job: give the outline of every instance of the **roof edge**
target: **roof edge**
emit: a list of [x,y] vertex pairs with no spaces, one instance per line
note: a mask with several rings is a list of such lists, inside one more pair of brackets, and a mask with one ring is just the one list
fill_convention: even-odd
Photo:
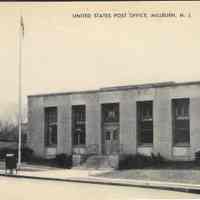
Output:
[[200,81],[181,82],[175,82],[172,81],[168,82],[161,82],[144,84],[119,86],[109,87],[103,87],[99,89],[95,90],[87,90],[79,91],[63,92],[49,93],[45,93],[29,95],[26,97],[35,97],[50,96],[65,95],[80,94],[84,94],[102,92],[119,91],[126,90],[143,89],[157,88],[168,87],[172,87],[188,85],[200,85]]
[[26,96],[28,97],[35,97],[50,96],[65,95],[77,94],[92,93],[96,93],[100,90],[85,90],[81,91],[77,91],[63,92],[48,93],[34,94]]

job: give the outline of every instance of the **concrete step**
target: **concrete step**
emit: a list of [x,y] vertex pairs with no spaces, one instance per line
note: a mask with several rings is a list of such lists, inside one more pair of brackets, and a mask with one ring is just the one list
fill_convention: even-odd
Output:
[[88,169],[89,167],[96,168],[110,168],[109,161],[108,157],[106,156],[91,156],[93,157],[89,157],[86,161],[85,164],[87,167]]
[[116,167],[115,165],[117,165],[112,163],[116,162],[112,160],[117,158],[116,157],[115,155],[115,157],[111,156],[98,155],[95,155],[88,157],[84,163],[80,165],[80,168],[93,169],[112,169]]

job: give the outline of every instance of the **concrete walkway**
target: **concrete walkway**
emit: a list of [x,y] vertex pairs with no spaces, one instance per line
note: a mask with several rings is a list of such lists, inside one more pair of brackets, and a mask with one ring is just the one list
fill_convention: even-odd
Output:
[[125,179],[116,179],[99,177],[95,177],[95,175],[101,174],[112,170],[100,170],[92,169],[88,170],[78,169],[61,169],[50,167],[23,165],[20,171],[18,171],[16,175],[15,172],[13,175],[5,174],[5,170],[0,170],[0,174],[1,176],[5,176],[23,178],[28,178],[48,180],[59,181],[64,181],[77,182],[97,184],[117,185],[124,186],[141,187],[159,189],[171,190],[189,192],[195,193],[199,193],[200,195],[200,185],[192,184],[166,182],[154,181],[135,180]]

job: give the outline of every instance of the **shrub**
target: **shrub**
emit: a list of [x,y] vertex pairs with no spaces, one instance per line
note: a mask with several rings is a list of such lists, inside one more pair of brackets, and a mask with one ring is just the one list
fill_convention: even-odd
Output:
[[27,162],[30,164],[34,164],[46,166],[57,167],[66,168],[70,169],[72,166],[72,157],[71,155],[63,154],[59,154],[55,156],[57,157],[55,158],[44,158],[33,155],[29,161]]
[[22,148],[21,157],[22,155],[22,161],[28,161],[32,159],[34,151],[31,149],[27,147],[23,147],[25,148]]
[[152,153],[151,156],[152,165],[157,166],[159,166],[166,162],[165,158],[160,155],[160,153],[159,153],[156,155]]
[[64,168],[68,168],[68,169],[72,167],[72,156],[71,155],[63,154],[60,154],[56,155],[56,160],[55,158],[57,166],[60,167]]
[[[33,154],[33,150],[27,147],[23,147],[21,150],[21,160],[24,161],[29,161],[31,158]],[[8,147],[0,149],[0,159],[5,159],[6,155],[6,154],[11,153],[15,155],[17,159],[18,157],[18,149],[6,148]]]
[[198,152],[195,152],[195,162],[198,164],[200,164],[200,151],[196,151]]
[[121,159],[119,161],[119,169],[132,169],[143,168],[146,164],[147,158],[144,156],[140,154],[126,154],[128,155],[123,155]]
[[[27,147],[23,147],[21,151],[21,160],[24,162],[26,162],[34,164],[40,164],[50,166],[66,168],[71,168],[72,166],[72,157],[71,155],[63,154],[59,154],[55,157],[57,158],[49,159],[41,158],[34,155],[34,151],[31,149]],[[6,155],[6,154],[10,153],[14,154],[17,159],[18,157],[18,149],[6,148],[8,147],[0,149],[0,159],[5,159]]]
[[142,154],[125,154],[127,155],[122,155],[119,161],[118,169],[141,169],[146,167],[155,166],[159,166],[166,161],[164,159],[159,153],[158,155],[152,154],[151,156],[147,156]]

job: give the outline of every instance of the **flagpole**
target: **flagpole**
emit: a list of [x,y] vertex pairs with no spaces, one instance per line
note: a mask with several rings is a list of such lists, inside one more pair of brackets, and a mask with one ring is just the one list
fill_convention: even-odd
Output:
[[22,120],[21,113],[21,103],[22,97],[21,99],[22,91],[22,39],[23,31],[22,29],[23,23],[22,19],[23,20],[22,16],[20,16],[20,20],[19,33],[19,50],[18,48],[19,53],[18,74],[18,132],[18,159],[17,168],[20,169],[21,163],[21,134],[22,130],[21,125]]

